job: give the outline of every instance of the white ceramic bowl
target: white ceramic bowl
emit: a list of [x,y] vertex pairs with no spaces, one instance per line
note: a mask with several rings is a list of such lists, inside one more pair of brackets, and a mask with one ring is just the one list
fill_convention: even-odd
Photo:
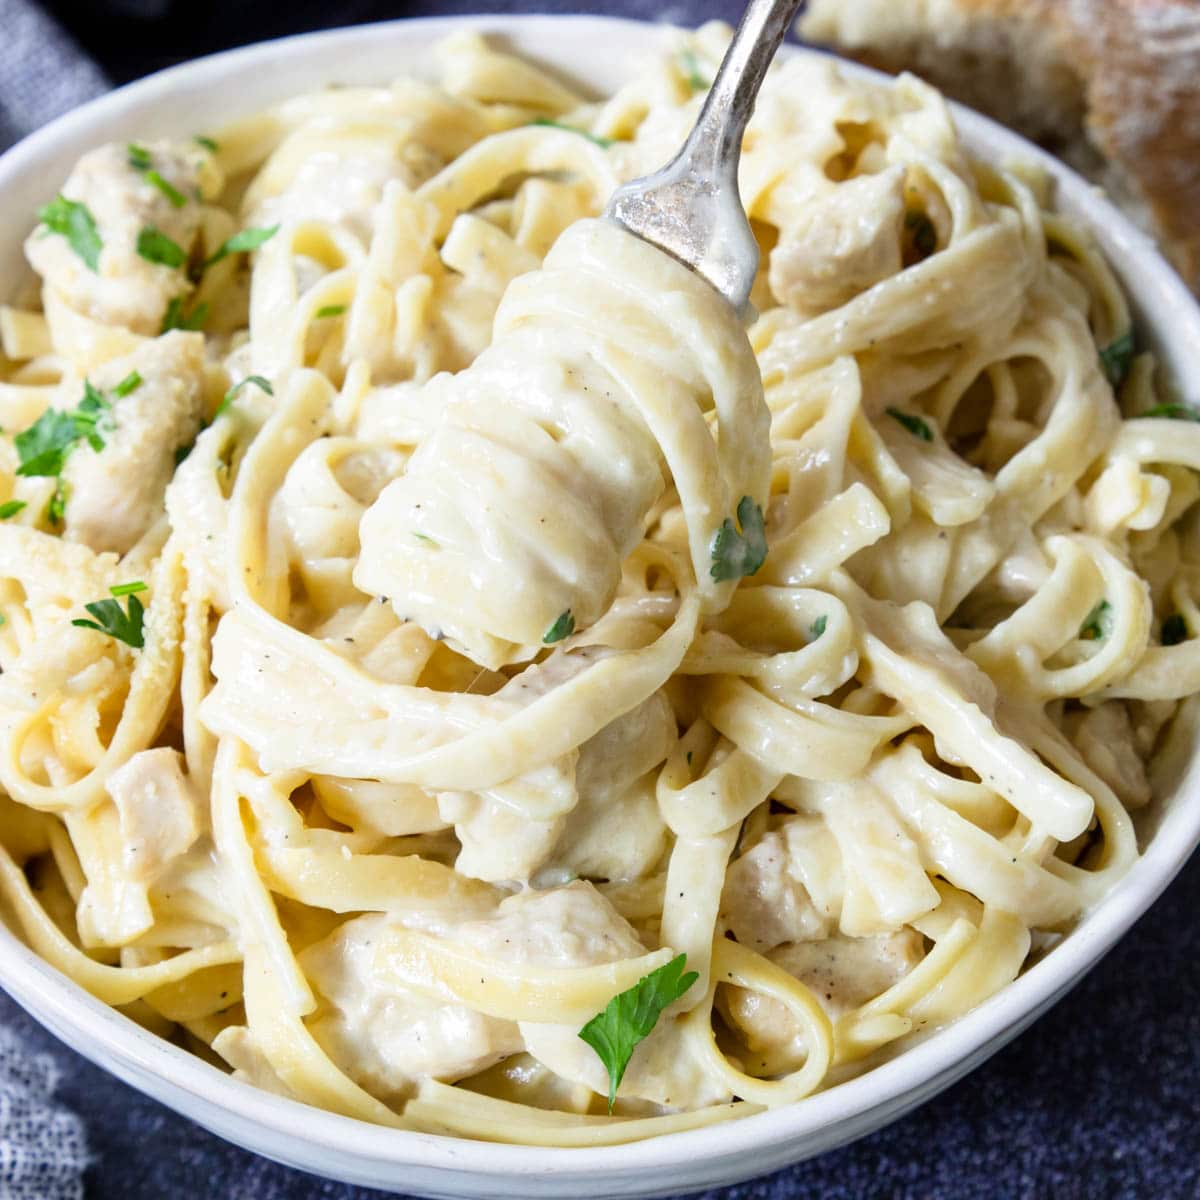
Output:
[[[708,1128],[612,1148],[559,1150],[488,1144],[384,1129],[305,1107],[248,1086],[152,1035],[93,998],[44,963],[0,925],[0,984],[40,1022],[95,1063],[232,1142],[294,1166],[347,1182],[436,1197],[622,1197],[667,1195],[725,1183],[782,1167],[849,1141],[893,1120],[957,1080],[1025,1028],[1082,977],[1158,896],[1200,841],[1200,762],[1184,747],[1173,793],[1163,798],[1144,857],[1067,940],[1005,990],[955,1024],[874,1071],[796,1105]],[[45,202],[83,152],[104,141],[199,133],[299,92],[341,81],[384,82],[402,74],[424,74],[432,44],[453,30],[471,26],[603,93],[612,90],[658,35],[652,26],[600,17],[504,17],[404,21],[296,37],[219,55],[168,70],[95,101],[38,132],[0,159],[0,280],[18,280],[23,270],[20,248],[38,205]],[[1035,159],[1058,179],[1059,208],[1089,222],[1132,297],[1144,339],[1156,346],[1170,373],[1200,395],[1200,309],[1151,243],[1085,182],[1022,140],[973,113],[957,110],[961,130],[971,149],[994,160]]]

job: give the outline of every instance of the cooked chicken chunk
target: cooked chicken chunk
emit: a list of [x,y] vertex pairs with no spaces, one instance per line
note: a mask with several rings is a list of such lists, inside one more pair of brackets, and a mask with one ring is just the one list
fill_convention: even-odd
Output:
[[780,303],[805,312],[820,312],[840,305],[872,285],[900,271],[902,264],[902,230],[904,218],[904,168],[897,166],[878,174],[852,178],[803,208],[797,222],[782,231],[781,239],[770,256],[769,286]]
[[[128,551],[164,511],[164,492],[175,470],[175,450],[192,443],[200,427],[204,407],[202,335],[174,331],[145,344],[126,358],[112,361],[96,372],[93,384],[104,392],[112,406],[111,429],[104,436],[104,447],[98,451],[83,442],[69,455],[62,475],[67,491],[65,539],[85,543],[95,551]],[[111,389],[135,371],[142,381],[124,396],[113,396]]]
[[136,753],[110,776],[107,787],[119,813],[126,874],[141,882],[152,882],[172,863],[187,852],[203,831],[203,815],[199,798],[184,774],[182,755],[169,747],[160,747]]
[[168,238],[187,255],[200,229],[202,215],[198,196],[215,194],[221,186],[210,156],[198,148],[186,149],[165,141],[132,147],[114,142],[83,155],[60,192],[66,199],[85,205],[101,243],[97,268],[93,270],[66,237],[40,226],[25,243],[27,260],[64,302],[92,319],[149,336],[158,334],[168,302],[192,289],[182,265],[175,266],[153,261],[138,251],[139,236],[149,228]]

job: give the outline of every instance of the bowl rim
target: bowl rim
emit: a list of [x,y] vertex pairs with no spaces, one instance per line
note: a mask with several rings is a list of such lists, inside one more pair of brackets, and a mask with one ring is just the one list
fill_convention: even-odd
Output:
[[[315,1151],[351,1157],[373,1167],[417,1166],[456,1175],[468,1173],[511,1179],[553,1176],[563,1181],[619,1168],[621,1173],[725,1159],[842,1128],[847,1140],[870,1127],[871,1114],[885,1108],[889,1117],[931,1096],[1001,1046],[1075,984],[1154,902],[1200,843],[1200,785],[1174,794],[1143,854],[1100,904],[1052,952],[982,1005],[882,1065],[795,1104],[679,1133],[605,1147],[559,1148],[489,1142],[378,1126],[316,1108],[255,1088],[143,1029],[60,974],[0,923],[0,983],[20,1005],[83,1055],[180,1112],[164,1092],[179,1092],[273,1135],[278,1144],[300,1137]],[[669,28],[640,20],[582,14],[547,15],[488,14],[401,19],[301,34],[236,48],[176,65],[114,90],[54,120],[0,155],[0,198],[15,179],[77,131],[151,105],[181,82],[217,82],[271,65],[281,54],[322,43],[345,50],[379,37],[401,41],[467,29],[499,35],[519,27],[524,37],[549,39],[565,27],[623,41],[644,40],[647,29]],[[1137,268],[1142,296],[1172,326],[1171,339],[1200,368],[1200,307],[1148,238],[1094,188],[1058,160],[996,123],[955,103],[950,106],[965,141],[986,146],[989,155],[1017,158],[1047,167],[1071,209],[1092,228],[1121,275]],[[837,58],[849,78],[887,78],[871,69]],[[788,43],[781,55],[820,54],[824,52]]]

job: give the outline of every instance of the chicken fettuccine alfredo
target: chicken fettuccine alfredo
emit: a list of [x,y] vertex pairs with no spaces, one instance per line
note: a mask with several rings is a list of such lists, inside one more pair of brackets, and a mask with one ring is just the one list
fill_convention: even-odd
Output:
[[609,101],[591,104],[539,70],[463,33],[441,47],[439,82],[326,89],[200,137],[110,144],[87,153],[41,211],[25,248],[39,285],[0,313],[0,613],[0,892],[8,918],[39,953],[95,995],[266,1089],[383,1125],[542,1145],[602,1144],[683,1129],[792,1102],[867,1067],[980,1004],[1096,904],[1138,854],[1129,811],[1152,799],[1146,764],[1200,677],[1200,548],[1191,511],[1200,493],[1200,424],[1156,397],[1153,360],[1135,352],[1125,300],[1086,232],[1051,212],[1043,181],[970,160],[939,94],[916,81],[853,83],[810,57],[774,69],[746,139],[741,192],[764,252],[749,329],[700,277],[597,215],[614,186],[667,160],[692,123],[729,31],[681,34]]

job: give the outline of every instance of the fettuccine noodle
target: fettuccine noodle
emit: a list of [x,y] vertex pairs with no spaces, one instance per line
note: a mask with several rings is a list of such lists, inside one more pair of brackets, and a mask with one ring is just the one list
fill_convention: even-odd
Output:
[[[684,138],[729,36],[719,25],[680,34],[611,99],[597,104],[469,33],[442,45],[439,82],[337,88],[296,98],[197,140],[106,146],[84,156],[26,245],[41,286],[0,311],[0,846],[0,892],[7,918],[41,955],[96,996],[269,1090],[381,1125],[548,1146],[600,1145],[671,1132],[794,1102],[883,1060],[1001,990],[1103,898],[1139,852],[1130,812],[1152,801],[1147,762],[1200,681],[1199,425],[1157,399],[1154,360],[1134,353],[1126,300],[1087,232],[1052,212],[1043,179],[972,161],[939,94],[916,80],[849,82],[832,65],[798,57],[772,70],[745,141],[741,193],[763,251],[749,329],[698,275],[597,216],[615,185],[661,164]],[[632,1052],[610,1114],[608,1066],[580,1028],[682,955],[694,976]]]

